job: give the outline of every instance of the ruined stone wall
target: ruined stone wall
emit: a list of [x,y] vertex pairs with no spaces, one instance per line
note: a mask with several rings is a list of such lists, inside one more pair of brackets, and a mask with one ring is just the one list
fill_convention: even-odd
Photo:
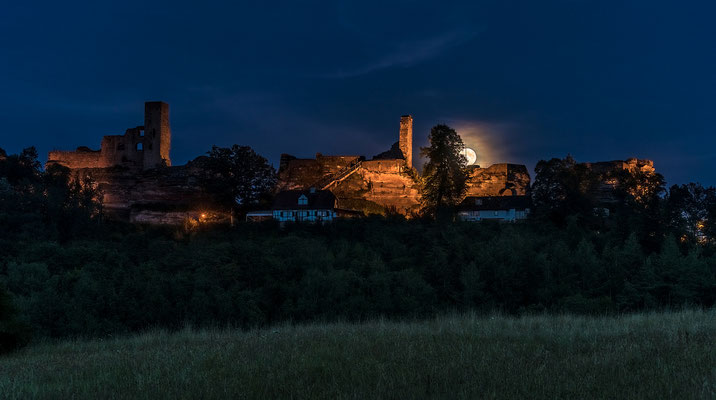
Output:
[[[597,202],[607,204],[614,203],[618,200],[615,195],[615,189],[619,183],[613,173],[623,171],[627,171],[632,174],[639,173],[652,174],[656,172],[652,160],[630,158],[626,160],[619,160],[602,162],[586,163],[582,163],[598,175],[600,183],[592,194]],[[637,197],[639,193],[631,193]]]
[[392,174],[404,172],[407,170],[407,162],[404,160],[397,159],[399,160],[376,160],[364,161],[362,165],[365,170],[374,173],[390,173]]
[[[419,185],[413,177],[414,172],[403,159],[376,159],[362,161],[359,168],[349,176],[328,187],[337,197],[339,207],[368,211],[373,212],[377,209],[394,209],[400,213],[409,214],[419,208],[420,196]],[[496,164],[486,168],[472,167],[470,173],[467,196],[494,196],[525,195],[529,194],[530,178],[526,166],[514,164]],[[279,172],[278,191],[292,189],[307,189],[316,182],[350,164],[356,157],[323,156],[319,154],[316,159],[297,159],[288,157],[282,160],[282,167]]]
[[411,115],[406,115],[401,117],[400,123],[399,138],[399,147],[402,153],[408,167],[412,168],[413,126],[413,119]]
[[[417,184],[408,172],[405,160],[399,159],[392,160],[378,160],[362,161],[359,167],[349,176],[328,187],[338,199],[338,207],[350,209],[362,210],[368,213],[377,212],[383,212],[387,209],[394,209],[399,212],[407,214],[416,209],[419,203],[419,192]],[[283,163],[284,167],[279,170],[279,180],[276,191],[294,189],[307,189],[323,178],[335,174],[359,159],[359,156],[325,156],[318,154],[316,159],[285,159]]]
[[100,151],[86,150],[82,148],[79,148],[75,151],[49,151],[47,165],[57,164],[62,165],[71,169],[84,168],[102,168],[107,166],[107,165]]
[[466,196],[495,196],[518,195],[528,195],[530,184],[530,176],[526,166],[515,164],[506,164],[495,164],[487,168],[471,167],[468,182],[468,188]]
[[355,175],[361,179],[363,187],[352,186],[350,181],[345,181],[338,184],[336,190],[346,192],[342,196],[346,198],[350,197],[350,193],[356,193],[359,197],[388,209],[393,209],[398,212],[406,215],[418,210],[420,199],[419,185],[408,172],[408,168],[405,160],[377,160],[375,161],[365,161]]
[[166,163],[167,166],[171,165],[170,157],[171,135],[169,120],[169,108],[168,104],[161,102],[145,102],[145,121],[144,126],[145,132],[143,158],[143,168],[148,169],[156,167]]
[[327,177],[337,173],[360,158],[357,156],[324,156],[318,152],[315,159],[300,159],[294,158],[288,155],[282,155],[281,166],[278,171],[279,177],[277,187],[277,191],[286,190],[303,189],[307,189],[321,180]]
[[616,170],[626,170],[630,172],[634,172],[638,171],[650,173],[654,173],[655,171],[653,160],[630,158],[626,160],[618,160],[602,162],[583,163],[593,171],[598,173],[603,174]]
[[323,174],[327,175],[334,174],[338,172],[360,158],[361,157],[353,155],[345,156],[325,156],[319,153],[316,156],[316,160],[321,166],[321,170]]
[[72,169],[93,168],[102,168],[118,166],[134,169],[149,169],[172,164],[169,156],[171,137],[169,122],[169,105],[162,102],[146,102],[145,107],[145,125],[127,129],[124,135],[114,135],[104,136],[101,143],[101,149],[97,151],[84,147],[79,147],[76,152],[68,151],[53,151],[49,153],[47,165],[58,164]]
[[[142,126],[126,130],[125,135],[118,135],[104,136],[101,145],[101,152],[105,167],[121,165],[131,168],[142,168],[144,164],[144,139]],[[141,143],[141,148],[138,147]]]
[[103,207],[105,214],[112,218],[133,222],[160,224],[177,224],[181,218],[200,218],[202,214],[209,212],[215,213],[222,210],[216,210],[211,198],[204,193],[197,180],[198,172],[190,163],[184,166],[162,168],[145,171],[138,171],[120,167],[106,168],[91,168],[77,169],[72,171],[75,178],[80,179],[91,176],[103,194]]

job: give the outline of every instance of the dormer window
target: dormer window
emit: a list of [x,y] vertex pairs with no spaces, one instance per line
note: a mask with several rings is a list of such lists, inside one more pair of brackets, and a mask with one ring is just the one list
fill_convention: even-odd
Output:
[[307,205],[308,203],[308,198],[304,195],[302,194],[298,199],[298,205]]

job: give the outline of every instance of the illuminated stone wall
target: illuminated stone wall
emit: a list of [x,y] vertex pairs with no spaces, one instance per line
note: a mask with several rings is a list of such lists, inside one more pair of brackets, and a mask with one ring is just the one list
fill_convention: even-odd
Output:
[[58,164],[72,169],[91,168],[104,168],[118,166],[134,169],[149,169],[171,164],[169,152],[170,151],[171,133],[169,123],[169,105],[162,102],[146,102],[145,107],[145,125],[127,129],[124,135],[111,135],[103,137],[100,150],[92,150],[86,147],[81,147],[74,151],[51,151],[48,156],[47,165]]
[[[597,188],[592,194],[598,202],[605,203],[613,203],[617,201],[615,194],[615,189],[619,182],[613,175],[614,172],[623,171],[627,171],[632,174],[639,173],[652,174],[656,173],[653,160],[630,158],[626,160],[619,160],[602,162],[582,163],[598,174],[601,181]],[[637,197],[639,193],[631,193]]]
[[106,166],[106,163],[100,151],[95,151],[85,148],[79,148],[75,151],[51,151],[48,156],[48,160],[47,165],[58,164],[62,165],[71,169],[86,168],[102,168]]
[[401,117],[400,123],[399,138],[399,147],[402,153],[408,167],[412,168],[413,128],[413,119],[411,115],[406,115]]
[[[413,178],[406,165],[405,160],[399,159],[364,160],[350,175],[335,182],[327,187],[337,196],[338,207],[352,209],[358,209],[368,212],[373,212],[379,209],[393,209],[401,213],[407,214],[417,209],[419,202],[419,193],[418,184]],[[277,187],[277,191],[293,189],[307,189],[318,182],[342,170],[360,157],[356,156],[325,156],[318,154],[316,159],[297,159],[283,154]]]
[[201,214],[210,213],[215,214],[219,213],[211,198],[207,196],[199,185],[197,177],[201,171],[190,163],[184,166],[171,167],[142,171],[133,170],[119,167],[107,168],[88,168],[71,170],[74,178],[82,180],[90,176],[103,194],[103,210],[108,217],[125,221],[158,224],[179,224],[182,218],[200,218]]
[[481,168],[477,166],[473,166],[469,167],[469,171],[468,188],[466,196],[495,196],[526,195],[529,193],[530,183],[530,175],[525,165],[513,164],[501,163],[503,164],[495,164],[487,168]]

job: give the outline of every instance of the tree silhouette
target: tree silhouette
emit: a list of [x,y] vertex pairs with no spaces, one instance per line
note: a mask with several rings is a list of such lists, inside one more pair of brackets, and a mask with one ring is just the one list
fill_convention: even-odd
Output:
[[230,148],[223,148],[215,146],[208,152],[208,157],[203,159],[202,166],[205,173],[201,180],[201,184],[209,193],[213,195],[217,202],[231,210],[232,214],[260,206],[266,206],[270,200],[270,196],[277,179],[275,170],[264,157],[258,154],[248,146],[240,146],[235,144]]
[[467,159],[459,153],[464,149],[463,141],[455,130],[446,125],[441,124],[432,128],[429,136],[430,146],[421,148],[421,155],[429,159],[423,169],[423,178],[422,205],[424,214],[435,216],[456,206],[462,199],[465,193],[468,175],[466,168]]

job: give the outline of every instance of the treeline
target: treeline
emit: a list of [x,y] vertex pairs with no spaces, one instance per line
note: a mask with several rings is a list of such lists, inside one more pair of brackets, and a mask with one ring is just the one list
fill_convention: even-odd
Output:
[[[428,218],[405,220],[401,215],[340,221],[330,225],[243,224],[186,231],[179,228],[153,228],[102,221],[101,205],[91,185],[70,184],[66,169],[41,171],[35,152],[28,148],[23,154],[0,157],[0,340],[8,348],[26,343],[29,331],[38,337],[105,336],[156,327],[177,328],[187,323],[203,326],[261,326],[287,321],[419,317],[447,311],[472,310],[509,313],[542,312],[608,313],[688,306],[712,307],[716,299],[716,253],[709,225],[712,211],[713,189],[692,184],[664,190],[662,179],[644,190],[644,179],[620,180],[618,201],[609,206],[609,215],[602,214],[588,185],[573,184],[574,174],[584,172],[568,159],[540,163],[535,181],[535,208],[532,219],[520,224],[475,224]],[[539,168],[551,163],[550,174],[565,178],[554,180]]]

